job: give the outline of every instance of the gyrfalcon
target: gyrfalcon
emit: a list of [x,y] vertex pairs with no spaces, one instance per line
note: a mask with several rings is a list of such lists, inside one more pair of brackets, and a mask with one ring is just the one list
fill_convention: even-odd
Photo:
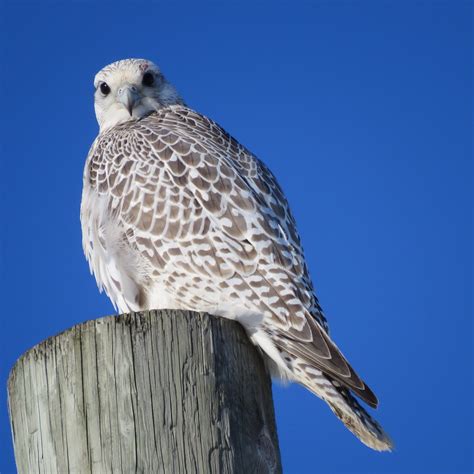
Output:
[[90,150],[85,166],[81,212],[84,252],[100,288],[104,290],[121,313],[151,309],[182,309],[200,311],[235,320],[242,324],[253,343],[260,348],[273,375],[302,384],[327,403],[332,410],[362,442],[376,450],[391,450],[392,443],[380,426],[356,400],[355,395],[372,407],[377,407],[377,398],[352,368],[330,337],[327,323],[315,294],[294,219],[284,194],[275,177],[266,165],[212,120],[187,107],[175,89],[154,63],[142,59],[128,59],[112,63],[95,76],[95,109],[100,131]]

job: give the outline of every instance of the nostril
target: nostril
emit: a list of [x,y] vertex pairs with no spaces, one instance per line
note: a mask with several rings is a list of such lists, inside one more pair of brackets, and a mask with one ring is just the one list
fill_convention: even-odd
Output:
[[138,90],[136,86],[125,86],[127,87],[122,87],[118,89],[118,95],[122,95],[126,90],[130,91],[134,93],[138,93]]

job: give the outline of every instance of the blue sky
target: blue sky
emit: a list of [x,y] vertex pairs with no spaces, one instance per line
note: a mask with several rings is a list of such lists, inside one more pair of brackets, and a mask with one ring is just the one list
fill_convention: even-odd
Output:
[[117,59],[142,56],[157,62],[191,107],[213,118],[268,164],[281,182],[296,216],[313,279],[337,344],[382,401],[376,415],[397,443],[393,454],[374,453],[358,442],[316,397],[296,386],[273,389],[283,463],[286,473],[395,472],[472,472],[472,224],[472,129],[472,13],[470,3],[461,1],[209,2],[160,2],[32,3],[0,2],[1,92],[1,263],[2,313],[0,321],[0,473],[15,473],[6,403],[6,379],[17,357],[34,344],[75,324],[114,312],[105,295],[100,295],[82,254],[79,216],[83,163],[97,130],[93,109],[92,81],[97,69]]

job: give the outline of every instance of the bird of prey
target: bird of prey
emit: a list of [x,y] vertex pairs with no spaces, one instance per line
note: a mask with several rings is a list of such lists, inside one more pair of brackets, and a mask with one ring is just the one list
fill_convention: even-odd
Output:
[[85,166],[81,212],[84,251],[100,289],[104,289],[118,310],[124,312],[152,309],[183,309],[205,312],[235,320],[242,324],[253,343],[260,348],[273,375],[300,383],[326,402],[335,414],[363,443],[376,450],[391,450],[392,443],[380,426],[357,401],[356,396],[372,407],[377,407],[377,398],[348,362],[330,337],[327,323],[315,294],[292,213],[284,194],[275,177],[266,165],[212,120],[187,107],[174,87],[154,63],[141,59],[128,59],[112,63],[98,72],[95,78],[95,109],[100,131],[90,150]]

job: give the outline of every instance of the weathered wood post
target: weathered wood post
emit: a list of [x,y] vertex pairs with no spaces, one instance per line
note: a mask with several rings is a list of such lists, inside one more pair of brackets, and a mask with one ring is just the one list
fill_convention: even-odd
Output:
[[37,345],[22,356],[11,371],[8,385],[10,417],[15,448],[15,456],[19,474],[53,473],[167,473],[281,473],[281,465],[274,417],[270,380],[260,356],[238,324],[227,320],[197,313],[165,310],[106,317],[78,325]]

